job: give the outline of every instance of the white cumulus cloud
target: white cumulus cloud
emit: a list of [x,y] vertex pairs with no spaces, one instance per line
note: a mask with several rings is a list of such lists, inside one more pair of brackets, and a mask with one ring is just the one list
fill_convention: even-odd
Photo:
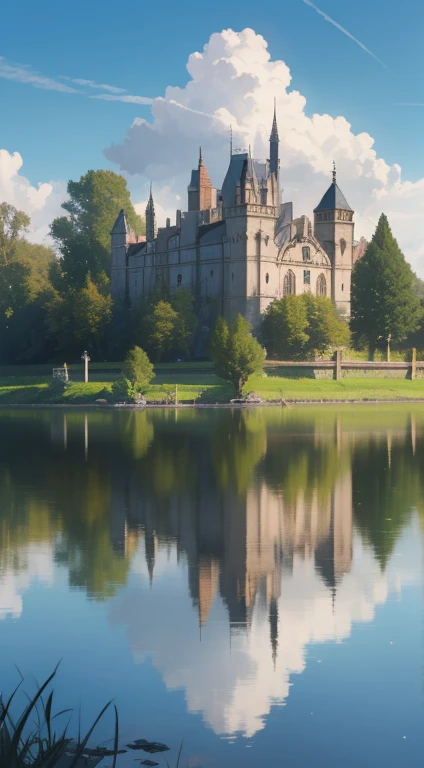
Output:
[[377,155],[373,138],[366,132],[355,134],[345,117],[325,114],[308,115],[306,98],[291,87],[291,71],[284,61],[271,59],[266,40],[250,28],[239,32],[228,29],[212,35],[202,51],[190,54],[187,64],[189,79],[184,87],[167,86],[164,97],[152,100],[152,122],[139,118],[134,120],[121,144],[108,147],[104,153],[129,179],[133,194],[149,179],[153,180],[157,202],[168,216],[174,213],[176,194],[185,201],[190,171],[197,163],[199,145],[214,184],[220,188],[228,165],[229,153],[229,132],[232,125],[235,147],[246,148],[250,145],[255,156],[267,158],[274,96],[276,97],[280,140],[281,174],[284,199],[294,201],[296,215],[310,214],[330,183],[332,162],[336,160],[339,184],[356,213],[356,236],[370,237],[382,211],[386,213],[401,247],[414,269],[424,277],[424,238],[422,226],[422,212],[424,205],[424,178],[414,183],[403,180],[399,164],[389,164]]
[[37,186],[33,186],[30,182],[21,172],[23,161],[21,156],[18,152],[10,153],[4,149],[0,149],[0,202],[4,201],[27,213],[31,219],[31,225],[28,237],[31,241],[42,243],[45,239],[49,232],[49,225],[56,216],[64,215],[60,204],[66,199],[66,182],[59,181],[40,182]]

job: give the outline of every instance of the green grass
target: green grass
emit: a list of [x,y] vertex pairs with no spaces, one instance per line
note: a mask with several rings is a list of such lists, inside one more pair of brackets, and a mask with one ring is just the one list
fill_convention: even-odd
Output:
[[[316,401],[424,399],[424,380],[349,378],[338,382],[333,380],[304,378],[299,379],[270,376],[264,378],[260,375],[253,375],[248,382],[244,391],[255,391],[265,400],[279,400],[281,397],[288,401],[305,400]],[[64,393],[54,390],[50,385],[52,379],[42,376],[14,377],[0,378],[0,404],[90,404],[97,400],[110,398],[110,392],[114,377],[110,376],[108,381],[72,382]],[[230,384],[215,376],[211,370],[206,369],[200,373],[176,372],[158,373],[145,395],[148,401],[163,401],[166,390],[174,392],[177,386],[179,403],[227,403],[234,395]]]

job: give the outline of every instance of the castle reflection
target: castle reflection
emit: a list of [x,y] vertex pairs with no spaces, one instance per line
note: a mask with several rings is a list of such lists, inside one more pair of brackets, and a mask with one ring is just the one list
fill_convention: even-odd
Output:
[[[16,588],[23,594],[32,576],[36,547],[42,542],[48,584],[53,579],[52,562],[66,567],[70,586],[97,600],[108,600],[111,625],[124,625],[136,660],[150,653],[168,688],[184,687],[189,711],[200,711],[216,733],[253,733],[261,727],[272,702],[284,703],[288,696],[291,676],[304,670],[309,643],[348,638],[353,622],[372,621],[376,605],[385,601],[393,588],[413,580],[413,568],[401,558],[392,563],[393,548],[410,525],[416,533],[423,514],[424,409],[361,410],[286,410],[149,412],[143,411],[73,413],[52,411],[30,416],[22,412],[0,416],[0,564],[3,574],[20,573]],[[23,604],[9,593],[2,613],[19,615]],[[24,468],[19,458],[23,436],[32,449],[32,461]],[[184,577],[186,587],[173,588]]]

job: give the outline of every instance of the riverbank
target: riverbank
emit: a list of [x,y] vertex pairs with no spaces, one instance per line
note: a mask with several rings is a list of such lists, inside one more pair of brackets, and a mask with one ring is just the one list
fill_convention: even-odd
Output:
[[[369,379],[351,378],[338,381],[254,375],[247,382],[245,393],[255,391],[266,404],[277,404],[283,400],[288,403],[307,404],[317,403],[414,402],[424,400],[424,380],[411,381],[400,379]],[[0,378],[0,405],[111,405],[111,389],[114,377],[109,374],[104,380],[84,382],[70,382],[65,392],[59,391],[51,386],[51,378],[45,376],[5,377]],[[167,403],[174,406],[176,401],[180,406],[228,406],[234,394],[230,384],[220,379],[211,371],[191,372],[159,373],[146,393],[147,407],[153,407]]]

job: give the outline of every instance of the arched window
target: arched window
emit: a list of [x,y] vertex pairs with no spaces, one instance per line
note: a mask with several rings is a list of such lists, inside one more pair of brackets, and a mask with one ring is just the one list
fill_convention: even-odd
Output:
[[296,292],[296,287],[295,274],[289,269],[284,278],[283,287],[283,296],[297,293]]
[[310,252],[310,248],[309,246],[306,246],[302,247],[302,258],[304,262],[306,262],[310,261],[311,256]]
[[325,274],[322,274],[318,276],[316,290],[317,296],[324,296],[324,298],[327,294],[327,290],[326,279],[324,275]]
[[343,256],[347,246],[346,240],[342,238],[340,241],[340,243],[341,255]]
[[213,270],[211,270],[210,273],[210,277],[212,278],[214,274]]
[[269,281],[269,275],[267,272],[266,277],[266,282],[268,285]]

